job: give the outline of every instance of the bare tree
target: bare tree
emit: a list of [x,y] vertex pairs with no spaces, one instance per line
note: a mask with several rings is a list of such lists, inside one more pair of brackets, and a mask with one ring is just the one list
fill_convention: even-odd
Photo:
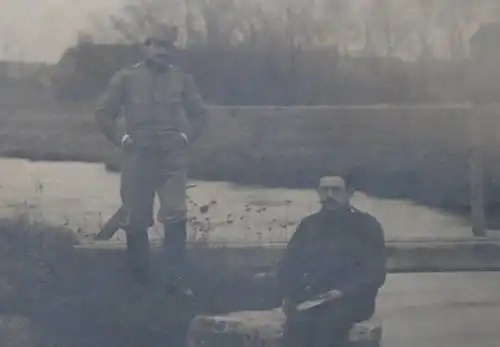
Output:
[[[200,47],[284,47],[331,46],[341,43],[347,49],[365,42],[377,55],[418,57],[450,56],[463,56],[467,50],[466,42],[472,27],[488,18],[500,18],[500,0],[374,0],[370,2],[358,0],[279,0],[274,1],[258,0],[128,0],[120,12],[108,19],[108,27],[120,35],[122,41],[137,42],[142,36],[146,27],[156,21],[174,22],[180,26],[181,44]],[[444,34],[446,38],[441,43],[436,40]]]
[[431,33],[431,29],[433,21],[433,0],[419,0],[418,4],[420,8],[421,16],[421,24],[417,30],[418,32],[418,39],[420,47],[420,53],[419,58],[425,60],[434,59],[435,57],[431,44],[429,40]]

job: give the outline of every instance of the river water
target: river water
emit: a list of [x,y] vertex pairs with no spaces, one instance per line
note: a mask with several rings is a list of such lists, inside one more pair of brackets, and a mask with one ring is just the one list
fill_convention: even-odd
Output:
[[[48,222],[58,225],[65,225],[83,235],[96,233],[119,206],[119,178],[117,174],[106,171],[103,165],[86,163],[34,162],[17,159],[0,159],[0,216],[27,215],[34,220]],[[317,197],[314,190],[273,189],[240,186],[225,182],[191,181],[189,191],[189,214],[192,219],[192,238],[202,237],[213,242],[274,242],[288,239],[300,219],[318,209]],[[426,237],[454,237],[471,235],[470,226],[459,217],[404,200],[383,200],[357,193],[353,199],[354,206],[377,217],[382,224],[388,238]],[[151,231],[151,238],[159,237],[160,229],[157,224]],[[208,213],[202,214],[199,208],[204,205],[209,205]],[[121,231],[115,237],[119,239],[125,237]]]

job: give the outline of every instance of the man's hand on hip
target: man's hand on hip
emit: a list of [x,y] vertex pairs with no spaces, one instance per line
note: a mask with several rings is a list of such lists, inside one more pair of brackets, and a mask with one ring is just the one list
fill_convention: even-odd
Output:
[[130,148],[134,145],[134,142],[132,138],[129,134],[126,134],[122,137],[121,142],[121,147],[126,150]]

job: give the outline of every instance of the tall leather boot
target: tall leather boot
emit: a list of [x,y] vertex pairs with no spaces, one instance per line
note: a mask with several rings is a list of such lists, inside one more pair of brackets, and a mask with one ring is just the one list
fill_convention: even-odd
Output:
[[164,226],[164,241],[163,246],[164,254],[165,278],[168,291],[180,292],[187,295],[192,295],[192,291],[186,286],[184,274],[185,261],[187,237],[187,229],[186,220],[172,223],[166,223]]
[[150,270],[150,250],[147,230],[140,230],[142,231],[127,232],[127,264],[135,280],[142,282],[148,281]]

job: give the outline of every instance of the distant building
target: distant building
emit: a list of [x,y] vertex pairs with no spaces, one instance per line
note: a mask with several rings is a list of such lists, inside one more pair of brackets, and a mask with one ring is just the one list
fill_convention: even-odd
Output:
[[111,76],[119,69],[132,64],[140,60],[140,50],[138,46],[128,45],[97,45],[92,43],[82,42],[78,45],[70,48],[65,51],[58,63],[52,82],[55,88],[55,93],[58,98],[68,100],[76,100],[91,99],[104,89]]
[[0,61],[0,78],[17,80],[21,79],[30,78],[34,77],[45,72],[51,68],[51,65],[44,63],[25,62],[13,61]]
[[470,86],[468,95],[470,101],[476,104],[481,104],[496,103],[500,101],[500,23],[483,23],[469,41],[471,52],[471,64],[469,72]]
[[497,60],[497,64],[500,57],[500,23],[493,22],[481,25],[474,35],[471,37],[469,42],[471,50],[471,57],[482,61],[485,60]]

